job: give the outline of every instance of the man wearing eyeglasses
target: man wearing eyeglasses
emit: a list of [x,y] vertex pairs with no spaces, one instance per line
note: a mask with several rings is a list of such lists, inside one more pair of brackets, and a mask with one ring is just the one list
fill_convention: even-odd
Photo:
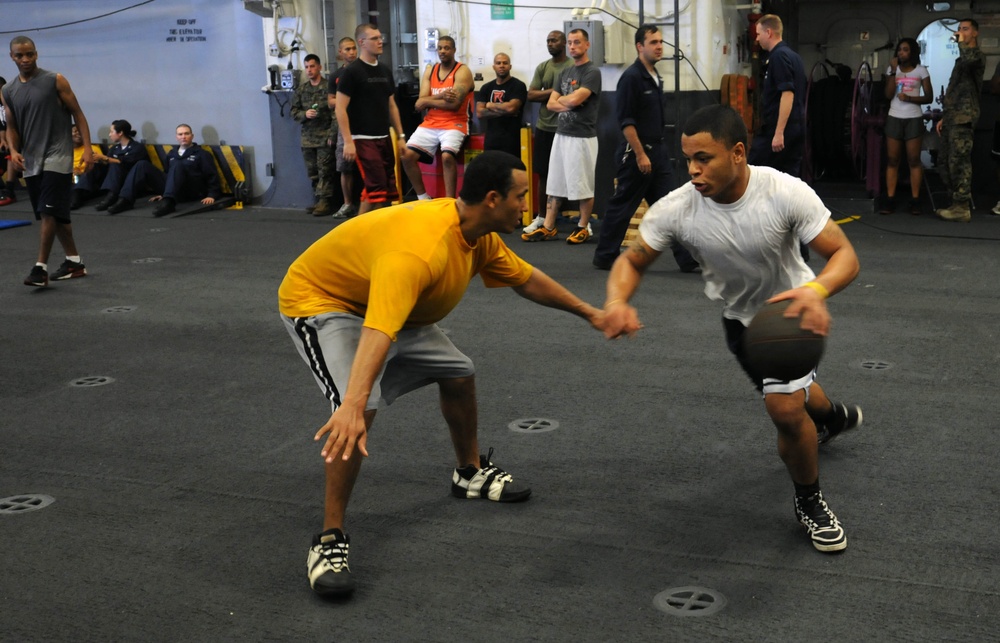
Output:
[[395,156],[390,135],[390,127],[396,131],[400,156],[405,152],[405,136],[397,106],[394,99],[394,82],[390,69],[377,60],[383,49],[383,38],[378,28],[371,24],[358,25],[355,34],[359,52],[358,58],[344,70],[337,85],[336,104],[336,118],[344,142],[343,157],[346,162],[356,162],[364,182],[359,215],[389,205],[398,198],[395,171]]

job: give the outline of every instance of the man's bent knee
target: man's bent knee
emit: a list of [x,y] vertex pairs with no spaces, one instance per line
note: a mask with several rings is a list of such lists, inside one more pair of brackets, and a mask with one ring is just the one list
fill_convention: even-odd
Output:
[[773,393],[765,396],[765,406],[770,417],[780,431],[796,430],[807,416],[805,405],[805,391],[797,391],[793,393]]

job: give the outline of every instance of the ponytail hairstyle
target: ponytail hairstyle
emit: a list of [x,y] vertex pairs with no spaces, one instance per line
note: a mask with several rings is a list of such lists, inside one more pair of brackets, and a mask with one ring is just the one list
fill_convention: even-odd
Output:
[[122,119],[112,121],[112,125],[117,133],[124,135],[130,139],[133,139],[137,133],[132,127],[129,121]]

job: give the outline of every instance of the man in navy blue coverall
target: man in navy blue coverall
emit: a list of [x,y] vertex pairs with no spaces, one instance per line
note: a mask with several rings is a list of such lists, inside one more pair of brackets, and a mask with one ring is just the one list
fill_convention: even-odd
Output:
[[126,178],[118,201],[108,209],[108,214],[116,214],[132,208],[136,197],[143,189],[157,194],[150,201],[160,201],[152,212],[155,217],[161,217],[174,211],[178,200],[198,200],[205,205],[210,205],[221,197],[221,189],[212,151],[193,142],[193,131],[189,125],[181,124],[176,129],[176,137],[179,145],[168,153],[165,175],[148,161],[138,161]]
[[768,13],[757,21],[757,41],[768,53],[761,99],[761,129],[754,137],[748,156],[748,164],[772,167],[799,178],[805,140],[805,100],[807,81],[802,58],[782,40],[783,27],[780,17]]
[[[616,153],[619,164],[616,189],[608,204],[593,260],[594,267],[607,271],[618,256],[631,219],[644,198],[650,206],[668,193],[672,188],[670,154],[664,130],[664,100],[662,80],[654,66],[663,55],[663,39],[658,27],[644,24],[636,30],[635,41],[638,56],[635,62],[624,71],[618,82],[616,114],[625,139]],[[699,265],[681,245],[673,244],[672,249],[674,257],[683,272],[693,272]]]

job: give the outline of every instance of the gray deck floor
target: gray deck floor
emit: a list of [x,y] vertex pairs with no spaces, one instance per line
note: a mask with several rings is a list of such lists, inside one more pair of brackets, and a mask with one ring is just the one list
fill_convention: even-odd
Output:
[[[534,487],[534,497],[519,507],[455,500],[448,495],[453,456],[433,389],[414,392],[379,414],[348,519],[358,591],[350,602],[330,603],[312,595],[305,577],[306,550],[321,521],[322,467],[313,433],[330,411],[277,318],[275,292],[289,262],[332,224],[297,212],[253,208],[155,220],[147,207],[113,218],[84,209],[74,217],[76,237],[91,276],[37,291],[20,285],[36,252],[38,225],[0,231],[0,327],[3,333],[0,374],[0,497],[46,493],[56,501],[40,511],[0,516],[0,640],[181,641],[263,640],[340,641],[613,641],[996,640],[1000,629],[1000,568],[997,551],[997,417],[1000,218],[977,212],[971,224],[951,224],[923,217],[866,215],[844,226],[862,258],[858,282],[830,302],[835,322],[820,377],[831,396],[863,406],[865,426],[823,449],[820,476],[828,499],[848,530],[850,548],[834,557],[813,551],[792,514],[790,486],[761,403],[723,344],[719,306],[703,297],[700,276],[680,274],[666,256],[647,277],[636,301],[647,328],[633,341],[606,342],[579,320],[474,282],[462,304],[441,325],[477,363],[482,446],[495,448],[494,460]],[[593,245],[525,244],[510,236],[514,250],[591,302],[602,302],[605,274],[590,267]],[[682,617],[655,608],[656,595],[687,585],[710,589],[727,600],[716,614]],[[555,431],[523,434],[508,427],[523,417],[557,420]],[[30,218],[20,202],[0,210],[0,218]],[[104,386],[71,386],[87,377],[114,378]]]

